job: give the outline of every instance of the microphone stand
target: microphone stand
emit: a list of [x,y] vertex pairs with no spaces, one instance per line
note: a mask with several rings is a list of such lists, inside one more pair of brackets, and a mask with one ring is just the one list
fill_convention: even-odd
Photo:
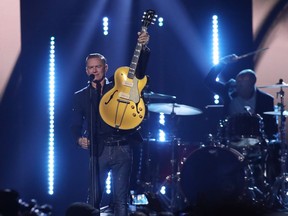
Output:
[[[94,135],[94,113],[96,113],[96,114],[95,118],[97,123],[97,117],[100,95],[99,89],[97,89],[97,97],[98,95],[96,102],[96,112],[93,111],[93,88],[92,83],[94,78],[95,77],[90,75],[90,79],[89,86],[90,84],[89,91],[89,95],[90,115],[90,126],[89,124],[90,130],[90,179],[91,183],[90,187],[91,193],[90,202],[94,208],[98,208],[96,201],[97,200],[97,196],[96,189],[97,191],[96,185],[97,187],[96,181],[98,162],[98,153],[96,145],[95,147]],[[96,130],[98,128],[96,127],[95,127]]]

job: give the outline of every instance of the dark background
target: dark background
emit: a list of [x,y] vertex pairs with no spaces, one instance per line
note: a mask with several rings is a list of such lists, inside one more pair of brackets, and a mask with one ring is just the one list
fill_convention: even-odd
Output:
[[[128,5],[128,1],[78,1],[74,0],[64,1],[41,1],[21,1],[22,50],[1,103],[0,112],[1,127],[0,132],[0,188],[15,188],[24,200],[35,198],[40,203],[48,203],[54,206],[54,215],[63,215],[68,204],[75,201],[85,201],[88,181],[88,153],[74,145],[69,128],[70,113],[73,93],[86,85],[87,79],[85,72],[85,57],[92,52],[99,52],[107,56],[110,77],[119,66],[129,65],[136,43],[137,33],[140,29],[142,13],[148,9],[154,9],[158,15],[164,18],[164,26],[160,28],[157,24],[149,26],[151,55],[146,74],[150,76],[149,89],[153,92],[177,96],[176,102],[203,110],[203,114],[195,116],[177,116],[176,136],[188,143],[195,145],[206,140],[211,123],[207,124],[205,106],[213,103],[213,95],[203,84],[203,80],[212,65],[212,15],[216,14],[219,18],[220,55],[224,56],[233,53],[240,55],[254,50],[252,34],[252,4],[250,0],[233,1],[229,0],[204,0],[200,1],[182,0],[167,0],[132,1]],[[51,35],[56,37],[56,64],[55,173],[55,194],[51,196],[47,193],[47,170],[49,119],[48,112],[48,93],[49,45]],[[150,118],[144,121],[142,130],[144,138],[149,132],[156,135],[158,115],[151,112]],[[253,68],[252,59],[247,58],[232,67],[229,75],[222,77],[223,81],[243,68]],[[102,16],[109,16],[109,36],[102,35]],[[167,114],[166,118],[170,126],[174,124]],[[168,133],[170,128],[167,124]]]

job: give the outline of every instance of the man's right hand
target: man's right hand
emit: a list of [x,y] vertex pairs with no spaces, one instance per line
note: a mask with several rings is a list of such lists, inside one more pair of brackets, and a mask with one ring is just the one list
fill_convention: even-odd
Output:
[[78,140],[78,144],[81,148],[85,149],[89,149],[88,148],[90,144],[90,141],[85,137],[80,137]]

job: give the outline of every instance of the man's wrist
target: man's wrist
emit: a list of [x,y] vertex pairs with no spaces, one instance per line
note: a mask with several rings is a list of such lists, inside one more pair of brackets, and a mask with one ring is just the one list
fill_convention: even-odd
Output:
[[144,44],[143,46],[142,44],[142,50],[145,51],[150,51],[150,48],[146,45],[148,44]]

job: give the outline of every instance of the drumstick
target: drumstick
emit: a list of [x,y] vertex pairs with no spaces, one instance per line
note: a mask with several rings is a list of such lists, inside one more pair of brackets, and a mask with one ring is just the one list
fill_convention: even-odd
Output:
[[251,52],[247,53],[237,57],[237,60],[247,57],[251,55],[253,55],[264,51],[268,49],[269,48],[264,48]]

